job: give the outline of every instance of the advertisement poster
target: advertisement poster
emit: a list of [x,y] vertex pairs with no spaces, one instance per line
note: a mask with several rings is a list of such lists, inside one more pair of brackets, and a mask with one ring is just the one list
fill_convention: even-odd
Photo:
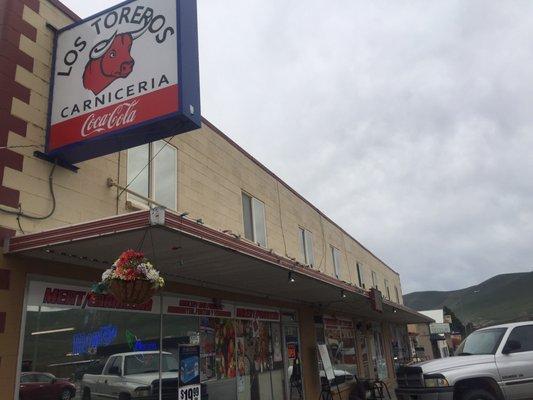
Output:
[[200,374],[202,382],[215,378],[215,334],[214,323],[211,318],[203,317],[200,320]]
[[211,318],[212,323],[214,324],[215,336],[215,374],[217,379],[232,378],[236,377],[235,345],[235,332],[234,321],[230,319]]
[[179,345],[179,365],[180,367],[179,376],[178,400],[199,400],[201,397],[199,361],[200,350],[199,346],[193,345]]
[[273,361],[276,362],[282,362],[283,360],[282,355],[282,351],[281,328],[279,324],[273,322],[272,327],[272,333],[273,355]]

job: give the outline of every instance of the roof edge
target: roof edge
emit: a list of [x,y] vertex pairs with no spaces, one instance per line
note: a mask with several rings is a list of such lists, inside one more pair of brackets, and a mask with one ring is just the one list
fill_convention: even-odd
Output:
[[280,183],[288,190],[316,211],[322,217],[339,229],[346,235],[353,240],[376,259],[395,274],[399,276],[400,274],[381,259],[348,232],[319,209],[299,193],[283,180],[267,167],[248,152],[222,131],[204,117],[202,115],[202,122],[206,124],[211,129],[235,148],[257,165]]
[[48,0],[51,4],[62,12],[69,17],[75,21],[78,21],[82,19],[82,18],[75,13],[69,8],[59,0]]

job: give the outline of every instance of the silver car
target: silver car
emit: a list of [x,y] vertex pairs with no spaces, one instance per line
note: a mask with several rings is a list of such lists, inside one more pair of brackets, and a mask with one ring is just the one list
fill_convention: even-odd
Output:
[[466,338],[458,348],[454,357],[433,360],[409,366],[400,367],[397,372],[398,387],[396,394],[398,400],[533,400],[533,321],[487,327],[476,331]]

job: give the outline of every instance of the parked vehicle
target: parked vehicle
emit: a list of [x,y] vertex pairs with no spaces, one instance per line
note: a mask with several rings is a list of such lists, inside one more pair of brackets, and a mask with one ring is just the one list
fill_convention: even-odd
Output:
[[[106,399],[130,400],[141,398],[145,400],[158,398],[159,388],[159,351],[141,351],[115,354],[110,356],[106,362],[101,373],[84,373],[81,384],[82,400]],[[178,375],[180,370],[178,362],[171,353],[163,352],[162,373],[162,391],[164,399],[177,399],[178,391]],[[204,386],[202,388],[202,399],[207,399]]]
[[76,388],[72,383],[65,379],[60,379],[49,373],[31,372],[23,372],[20,377],[19,396],[20,400],[69,400],[75,397],[76,392]]
[[481,329],[474,332],[461,343],[453,357],[428,361],[413,365],[400,367],[397,372],[398,387],[396,394],[398,400],[520,400],[533,399],[533,321],[499,325]]

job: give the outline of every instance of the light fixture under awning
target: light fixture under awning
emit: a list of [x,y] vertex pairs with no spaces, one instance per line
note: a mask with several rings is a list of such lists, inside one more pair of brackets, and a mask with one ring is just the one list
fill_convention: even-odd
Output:
[[128,248],[137,248],[142,242],[142,250],[157,266],[167,280],[230,292],[252,295],[258,297],[311,306],[319,312],[339,312],[350,316],[401,323],[427,323],[433,320],[415,311],[387,300],[383,300],[383,312],[379,313],[372,310],[368,293],[361,289],[345,282],[340,281],[313,268],[308,267],[228,233],[222,232],[189,219],[182,215],[163,209],[135,212],[57,229],[10,238],[6,245],[7,254],[103,269],[108,268],[122,251]]

